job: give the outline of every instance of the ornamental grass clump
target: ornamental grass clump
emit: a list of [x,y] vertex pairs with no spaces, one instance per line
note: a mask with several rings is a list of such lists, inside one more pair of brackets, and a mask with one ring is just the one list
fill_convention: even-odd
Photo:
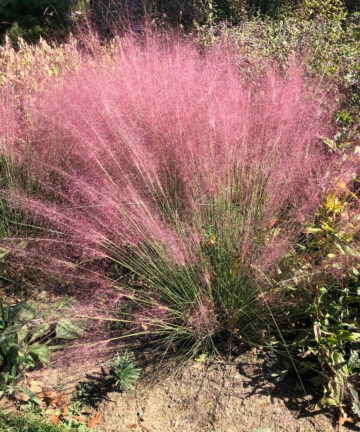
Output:
[[[63,291],[73,290],[84,305],[81,314],[89,319],[113,318],[120,330],[110,339],[142,334],[168,349],[193,355],[197,351],[217,346],[217,341],[225,336],[234,335],[255,343],[273,324],[273,317],[281,318],[286,300],[284,292],[273,282],[280,277],[277,270],[285,255],[292,250],[325,194],[343,172],[341,161],[325,152],[321,136],[332,136],[330,121],[334,107],[316,81],[307,82],[300,66],[294,65],[283,72],[268,64],[259,76],[243,77],[232,51],[225,46],[201,54],[192,43],[166,37],[149,36],[140,41],[130,37],[119,40],[110,57],[97,48],[87,57],[83,52],[78,72],[65,74],[62,80],[41,90],[35,101],[25,108],[30,115],[22,119],[26,147],[32,174],[40,186],[32,195],[13,194],[10,200],[26,209],[34,224],[42,227],[35,238],[28,239],[30,267],[53,277]],[[92,310],[87,316],[84,311],[87,306]]]

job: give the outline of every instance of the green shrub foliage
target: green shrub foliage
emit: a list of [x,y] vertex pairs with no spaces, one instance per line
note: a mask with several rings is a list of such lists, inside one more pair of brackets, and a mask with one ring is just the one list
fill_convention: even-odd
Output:
[[41,35],[53,37],[56,33],[58,35],[64,33],[71,22],[71,8],[74,2],[66,0],[56,0],[52,1],[46,0],[36,0],[32,1],[24,0],[4,0],[0,2],[0,31],[3,35],[7,31],[14,38],[22,36],[34,41]]

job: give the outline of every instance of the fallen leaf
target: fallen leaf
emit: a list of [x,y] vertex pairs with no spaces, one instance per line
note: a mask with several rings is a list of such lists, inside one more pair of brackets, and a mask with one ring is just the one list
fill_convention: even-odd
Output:
[[90,418],[87,423],[88,423],[88,427],[89,429],[93,429],[98,425],[100,417],[101,417],[101,412],[97,412],[94,417]]
[[34,394],[41,393],[43,390],[43,386],[44,386],[42,382],[41,381],[33,380],[30,383],[29,387],[28,387],[30,391],[34,393]]
[[342,427],[346,422],[350,423],[354,423],[353,419],[348,417],[340,417],[338,423],[339,423],[339,427]]
[[269,229],[273,228],[276,223],[277,223],[278,219],[272,219],[269,224]]
[[59,417],[55,414],[53,414],[51,418],[52,423],[56,425],[60,424],[59,423]]
[[84,421],[84,417],[82,416],[75,415],[72,417],[80,423],[83,423]]
[[205,362],[206,359],[208,355],[207,353],[204,353],[199,355],[193,360],[196,362],[202,363]]
[[65,393],[63,392],[58,392],[49,390],[45,390],[47,391],[44,391],[44,399],[48,406],[58,407],[62,407],[66,405],[67,405],[67,397]]
[[30,396],[29,395],[25,393],[20,391],[16,391],[13,395],[14,398],[19,401],[24,402],[28,402],[30,400]]
[[47,409],[44,411],[45,415],[47,415],[51,420],[53,416],[60,417],[61,415],[61,410],[59,409]]
[[126,426],[128,427],[126,428],[136,428],[139,426],[136,424],[131,424]]
[[63,406],[61,410],[61,414],[62,416],[66,416],[68,413],[68,406],[66,405],[64,406]]
[[81,413],[84,414],[90,414],[93,412],[91,410],[84,408],[86,409],[81,410]]

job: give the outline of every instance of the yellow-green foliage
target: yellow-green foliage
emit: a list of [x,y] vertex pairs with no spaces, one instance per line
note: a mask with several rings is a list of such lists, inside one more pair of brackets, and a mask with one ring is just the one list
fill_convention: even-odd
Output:
[[68,42],[57,46],[51,45],[42,39],[36,44],[29,44],[19,37],[16,49],[12,44],[9,37],[6,37],[4,45],[0,45],[0,88],[5,85],[18,89],[29,90],[38,90],[40,85],[48,78],[54,79],[59,76],[60,72],[67,70],[76,70],[79,64],[79,58],[77,48],[78,43],[75,38],[70,37]]
[[316,15],[320,15],[328,19],[335,20],[345,20],[347,16],[347,11],[343,0],[304,0],[304,10],[306,17],[310,18]]

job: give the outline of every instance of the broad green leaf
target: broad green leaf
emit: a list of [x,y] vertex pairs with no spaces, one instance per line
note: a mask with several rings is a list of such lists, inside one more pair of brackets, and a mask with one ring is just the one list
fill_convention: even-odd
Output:
[[13,365],[11,368],[11,371],[10,376],[15,379],[16,378],[18,373],[18,369],[17,365]]
[[11,314],[11,306],[8,304],[5,309],[4,314],[4,321],[8,322],[10,320]]
[[0,343],[0,347],[3,353],[9,361],[11,363],[16,363],[18,354],[20,349],[19,345],[14,342],[11,338],[7,338],[9,339],[5,339]]
[[360,368],[360,363],[359,354],[355,351],[353,351],[348,361],[349,374],[350,373],[351,375],[356,368]]
[[6,356],[9,361],[12,365],[17,365],[20,363],[21,359],[20,350],[20,346],[14,343],[15,344],[12,344],[8,351],[7,350]]
[[64,318],[59,320],[56,326],[56,337],[62,339],[73,339],[77,338],[82,335],[83,331],[83,328],[77,323],[67,318]]
[[17,332],[18,343],[20,343],[24,341],[28,335],[29,333],[29,328],[25,325],[21,327]]
[[318,403],[318,404],[320,408],[332,406],[338,406],[338,404],[334,399],[330,397],[324,396]]
[[40,326],[33,332],[32,337],[31,336],[30,342],[32,342],[41,337],[51,328],[50,324],[44,324]]
[[26,322],[31,320],[35,317],[36,313],[36,308],[34,303],[30,302],[25,304],[20,308],[17,310],[16,315],[17,319],[21,322]]
[[52,307],[53,310],[58,309],[63,309],[74,303],[76,303],[76,301],[75,299],[70,297],[71,298],[66,298],[58,300]]
[[41,363],[46,364],[49,362],[50,349],[49,348],[47,345],[39,344],[34,344],[36,345],[32,345],[29,350],[30,353],[36,355]]
[[19,386],[17,386],[17,390],[18,390],[28,396],[29,396],[32,401],[39,405],[41,404],[41,400],[31,391],[25,387]]
[[7,372],[0,372],[0,388],[3,389],[6,385],[8,381],[9,377],[9,373]]
[[19,302],[13,307],[13,313],[18,312],[25,304],[26,306],[27,301],[28,300],[24,300]]

